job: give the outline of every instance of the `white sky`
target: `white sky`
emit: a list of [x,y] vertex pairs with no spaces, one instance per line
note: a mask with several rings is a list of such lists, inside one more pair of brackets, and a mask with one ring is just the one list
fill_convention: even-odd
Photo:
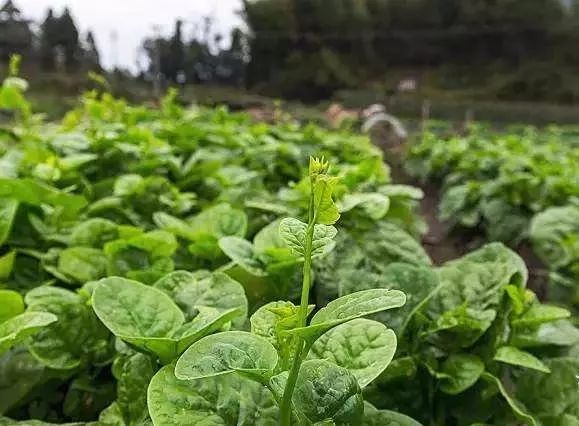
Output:
[[[241,23],[240,17],[235,13],[241,9],[241,0],[14,0],[15,5],[20,8],[24,16],[37,22],[42,22],[49,7],[53,8],[56,13],[61,13],[63,8],[68,5],[82,34],[91,29],[95,35],[101,56],[101,63],[106,68],[116,65],[134,70],[139,59],[138,51],[142,41],[146,36],[154,34],[154,26],[159,24],[161,33],[169,34],[173,31],[175,19],[180,18],[184,20],[184,35],[188,36],[193,32],[193,23],[200,23],[204,16],[212,16],[214,20],[214,30],[228,36],[230,30]],[[115,31],[117,40],[115,49],[113,40]]]

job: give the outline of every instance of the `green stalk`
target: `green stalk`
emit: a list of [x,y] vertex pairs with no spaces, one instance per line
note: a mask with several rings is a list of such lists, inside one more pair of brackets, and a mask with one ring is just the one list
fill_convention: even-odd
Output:
[[[311,192],[310,196],[308,226],[306,236],[306,243],[304,255],[303,280],[300,306],[298,314],[298,327],[302,327],[306,326],[307,315],[309,302],[309,295],[311,284],[312,245],[316,219],[314,204],[313,190],[315,181],[311,178]],[[291,420],[291,402],[301,364],[305,356],[309,350],[309,345],[302,339],[297,337],[296,349],[294,354],[293,361],[286,384],[284,391],[280,408],[280,424],[283,426],[290,426]]]

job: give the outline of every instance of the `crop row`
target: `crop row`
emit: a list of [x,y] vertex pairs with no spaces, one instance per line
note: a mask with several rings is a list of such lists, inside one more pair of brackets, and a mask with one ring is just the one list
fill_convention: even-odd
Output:
[[410,148],[407,167],[411,174],[423,180],[439,181],[443,189],[439,212],[440,218],[460,229],[471,228],[484,233],[488,241],[502,241],[514,246],[523,241],[531,241],[537,254],[550,270],[551,281],[550,298],[576,306],[579,302],[579,167],[579,148],[571,128],[514,128],[499,132],[480,126],[472,126],[465,135],[449,134],[434,128],[424,133]]

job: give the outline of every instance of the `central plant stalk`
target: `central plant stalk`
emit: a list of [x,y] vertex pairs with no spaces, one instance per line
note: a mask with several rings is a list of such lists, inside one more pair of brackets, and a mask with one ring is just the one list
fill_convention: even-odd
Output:
[[[310,177],[311,188],[308,215],[308,225],[306,233],[304,256],[303,278],[301,300],[298,315],[298,322],[297,327],[302,327],[306,326],[309,301],[309,295],[311,284],[312,246],[314,232],[316,220],[314,201],[314,188],[316,175]],[[284,391],[280,408],[280,424],[283,426],[290,426],[291,422],[291,406],[292,398],[300,368],[303,359],[309,350],[309,347],[302,338],[296,336],[296,347],[293,358],[293,361]]]

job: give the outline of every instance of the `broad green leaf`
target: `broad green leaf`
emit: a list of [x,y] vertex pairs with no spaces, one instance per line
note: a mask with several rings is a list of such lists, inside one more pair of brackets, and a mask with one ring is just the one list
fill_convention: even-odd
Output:
[[167,294],[160,290],[131,280],[115,277],[111,277],[100,280],[93,293],[92,298],[93,309],[99,318],[110,331],[118,337],[147,351],[153,352],[163,360],[170,359],[176,355],[176,343],[170,338],[182,325],[185,320],[184,315]]
[[390,222],[382,221],[374,227],[358,237],[357,239],[360,245],[365,248],[366,255],[374,262],[384,267],[393,262],[400,262],[420,266],[430,265],[432,262],[420,243],[408,233],[398,226]]
[[417,366],[416,361],[411,357],[407,356],[394,359],[389,365],[387,369],[376,379],[377,385],[386,384],[402,379],[407,379],[411,378],[415,376],[417,371]]
[[23,346],[17,346],[0,357],[0,420],[2,414],[7,413],[15,408],[35,389],[37,389],[50,378],[44,366]]
[[246,319],[248,304],[244,289],[239,283],[223,273],[192,273],[185,271],[175,271],[165,276],[156,282],[153,286],[166,292],[185,313],[188,320],[192,319],[201,307],[214,308],[224,311],[228,311],[232,309],[239,309],[240,315],[233,321],[236,326],[241,327]]
[[316,223],[327,225],[332,225],[339,219],[340,215],[337,207],[332,199],[332,194],[337,183],[337,179],[335,177],[331,177],[324,175],[320,175],[316,178],[313,189],[314,203],[314,208]]
[[253,240],[255,253],[266,253],[272,249],[289,250],[289,248],[280,235],[280,224],[282,219],[278,219],[262,228],[255,236]]
[[310,421],[315,423],[330,420],[337,424],[360,424],[363,416],[363,401],[361,390],[355,377],[346,369],[324,360],[309,360],[302,364],[297,378],[296,385],[292,398],[293,406]]
[[0,281],[5,281],[9,279],[13,271],[17,252],[16,250],[12,250],[5,254],[0,257]]
[[137,174],[126,174],[128,175],[119,176],[115,181],[113,191],[114,196],[126,196],[134,193],[140,185],[144,182],[144,178]]
[[154,282],[175,268],[171,257],[179,246],[173,234],[163,231],[154,231],[136,234],[132,230],[124,236],[121,230],[121,239],[105,243],[104,252],[108,260],[108,275],[125,276],[125,277],[148,283]]
[[128,355],[122,355],[115,360],[112,370],[117,382],[117,396],[116,403],[125,425],[139,425],[148,418],[147,401],[147,388],[156,371],[156,366],[153,360],[146,355],[138,353]]
[[193,230],[197,235],[202,234],[208,234],[213,236],[218,239],[222,237],[231,236],[236,236],[241,237],[245,236],[247,229],[247,217],[243,211],[235,209],[227,204],[219,204],[204,210],[196,216],[189,220],[189,224]]
[[26,294],[25,301],[28,307],[27,312],[48,312],[54,314],[59,320],[38,331],[34,338],[29,340],[29,348],[33,355],[45,365],[53,369],[62,370],[70,370],[76,368],[83,362],[92,362],[99,363],[108,361],[111,357],[109,343],[110,335],[104,326],[98,320],[86,299],[75,293],[61,288],[43,286],[30,291]]
[[476,383],[484,371],[485,367],[483,361],[475,355],[465,354],[456,354],[449,357],[442,365],[441,378],[443,379],[440,385],[441,390],[448,394],[455,395],[463,392]]
[[433,321],[429,333],[443,332],[433,338],[439,339],[439,347],[453,346],[459,348],[469,347],[481,337],[491,325],[499,311],[504,294],[509,285],[524,287],[527,276],[526,266],[520,257],[502,244],[494,243],[485,246],[459,259],[449,262],[437,269],[440,282],[440,287],[429,301],[424,313]]
[[313,316],[309,326],[306,327],[293,329],[289,333],[299,335],[309,340],[314,340],[330,329],[336,326],[354,319],[369,315],[386,310],[404,306],[406,299],[405,294],[397,290],[377,289],[372,289],[353,293],[332,301],[322,308]]
[[535,251],[542,260],[549,266],[554,269],[568,265],[577,255],[569,236],[576,235],[579,231],[579,208],[575,206],[566,206],[564,207],[556,207],[550,208],[536,215],[530,223],[529,232]]
[[103,252],[98,249],[86,247],[70,247],[62,251],[59,256],[57,270],[66,276],[71,278],[75,281],[83,284],[89,281],[97,280],[107,275],[107,260]]
[[384,287],[394,290],[401,290],[406,296],[406,303],[401,308],[394,311],[385,311],[375,315],[374,319],[384,323],[393,330],[397,336],[402,337],[408,324],[413,317],[428,301],[434,294],[438,287],[438,278],[432,268],[399,263],[393,263],[386,268],[379,278]]
[[223,310],[214,308],[204,307],[199,307],[199,313],[193,320],[185,324],[173,334],[173,338],[178,340],[177,352],[181,353],[186,349],[194,342],[208,335],[219,331],[223,328],[243,315],[243,308],[236,308]]
[[240,372],[258,379],[267,379],[272,373],[277,364],[278,356],[274,347],[264,338],[247,332],[231,331],[207,336],[190,346],[177,361],[175,369],[175,376],[182,380],[191,380],[236,372]]
[[553,358],[545,361],[546,366],[551,370],[550,374],[525,369],[517,380],[516,396],[544,425],[553,426],[566,424],[573,425],[574,423],[560,423],[560,419],[574,417],[575,422],[579,419],[579,396],[577,378],[579,371],[579,360],[575,358]]
[[[484,372],[481,377],[487,382],[497,389],[517,417],[523,421],[528,425],[533,426],[539,426],[534,416],[530,412],[524,404],[509,393],[504,385],[499,378],[487,372]],[[537,373],[540,374],[547,376],[542,373]]]
[[119,230],[117,225],[113,222],[109,220],[100,218],[91,218],[77,225],[73,230],[70,239],[71,246],[102,248],[107,242],[115,240],[119,238]]
[[316,340],[308,355],[308,359],[324,359],[349,370],[356,378],[360,387],[364,388],[383,372],[387,368],[394,356],[397,344],[395,333],[382,324],[368,319],[356,319],[340,325],[330,330]]
[[178,246],[178,244],[173,235],[164,231],[153,231],[133,237],[128,241],[131,246],[147,252],[156,257],[165,257],[172,256]]
[[46,204],[63,208],[62,213],[65,218],[74,218],[80,210],[88,204],[86,200],[83,196],[69,194],[56,189],[31,179],[16,179],[0,178],[0,198],[7,198],[24,203],[36,206]]
[[579,329],[572,324],[570,320],[561,320],[542,324],[536,327],[525,327],[521,329],[515,328],[511,337],[511,342],[516,346],[522,348],[531,347],[552,346],[571,346],[579,343]]
[[0,246],[4,245],[9,236],[11,232],[13,223],[18,209],[19,203],[14,199],[4,198],[0,198]]
[[[316,293],[318,297],[318,304],[322,305],[333,299],[358,291],[374,288],[390,288],[390,275],[397,275],[388,270],[392,264],[402,263],[420,267],[429,267],[431,261],[419,242],[398,226],[388,222],[381,221],[369,230],[362,232],[357,231],[351,234],[341,230],[336,238],[336,248],[325,256],[315,263],[316,279]],[[433,275],[426,272],[418,274],[417,279],[426,279],[425,275]]]
[[371,193],[360,193],[348,194],[343,197],[338,205],[340,213],[348,212],[360,206],[370,218],[374,220],[378,220],[384,217],[387,213],[390,206],[390,199],[381,193],[373,192]]
[[478,310],[496,309],[502,299],[504,289],[509,284],[516,282],[523,286],[527,277],[527,271],[524,263],[520,257],[503,245],[498,243],[492,243],[459,259],[447,263],[437,270],[442,287],[430,301],[428,307],[430,315],[437,316],[466,304],[469,309]]
[[571,314],[568,310],[555,306],[540,304],[533,304],[522,316],[513,320],[513,325],[518,326],[536,326],[545,323],[559,320],[569,318]]
[[364,404],[364,416],[362,426],[422,426],[419,422],[403,414],[394,411],[386,410],[379,410],[370,404],[366,402]]
[[[282,239],[293,251],[301,256],[305,256],[307,235],[307,225],[299,220],[292,218],[285,218],[280,223],[279,231]],[[337,231],[335,227],[326,225],[316,224],[314,227],[311,252],[312,256],[321,255],[330,251],[334,246],[333,238],[337,235]]]
[[496,361],[502,362],[508,364],[522,367],[532,369],[546,373],[550,372],[549,368],[539,359],[531,354],[511,346],[503,346],[498,349],[493,359]]
[[153,219],[156,225],[161,229],[169,232],[173,234],[178,237],[182,238],[186,240],[193,241],[197,238],[197,234],[193,228],[186,222],[182,220],[163,212],[158,212],[153,215]]
[[236,425],[241,426],[276,426],[278,422],[278,409],[269,391],[259,384],[237,375],[223,375],[192,381],[178,380],[173,373],[173,366],[164,366],[152,379],[148,388],[148,407],[154,426]]
[[17,292],[10,290],[4,290],[0,289],[0,325],[5,321],[11,318],[24,312],[24,302],[22,296]]
[[37,331],[46,326],[57,321],[57,317],[51,313],[35,312],[25,312],[0,323],[0,355],[10,349],[11,347],[37,332]]
[[266,276],[267,274],[263,268],[263,266],[256,256],[253,245],[248,241],[241,238],[232,236],[233,237],[224,237],[219,239],[219,246],[224,253],[234,262],[249,273],[256,276]]
[[451,310],[445,312],[430,324],[428,328],[421,333],[423,337],[428,337],[430,341],[442,348],[468,348],[478,340],[489,328],[496,318],[497,311],[491,309],[483,310],[471,309],[463,305]]

